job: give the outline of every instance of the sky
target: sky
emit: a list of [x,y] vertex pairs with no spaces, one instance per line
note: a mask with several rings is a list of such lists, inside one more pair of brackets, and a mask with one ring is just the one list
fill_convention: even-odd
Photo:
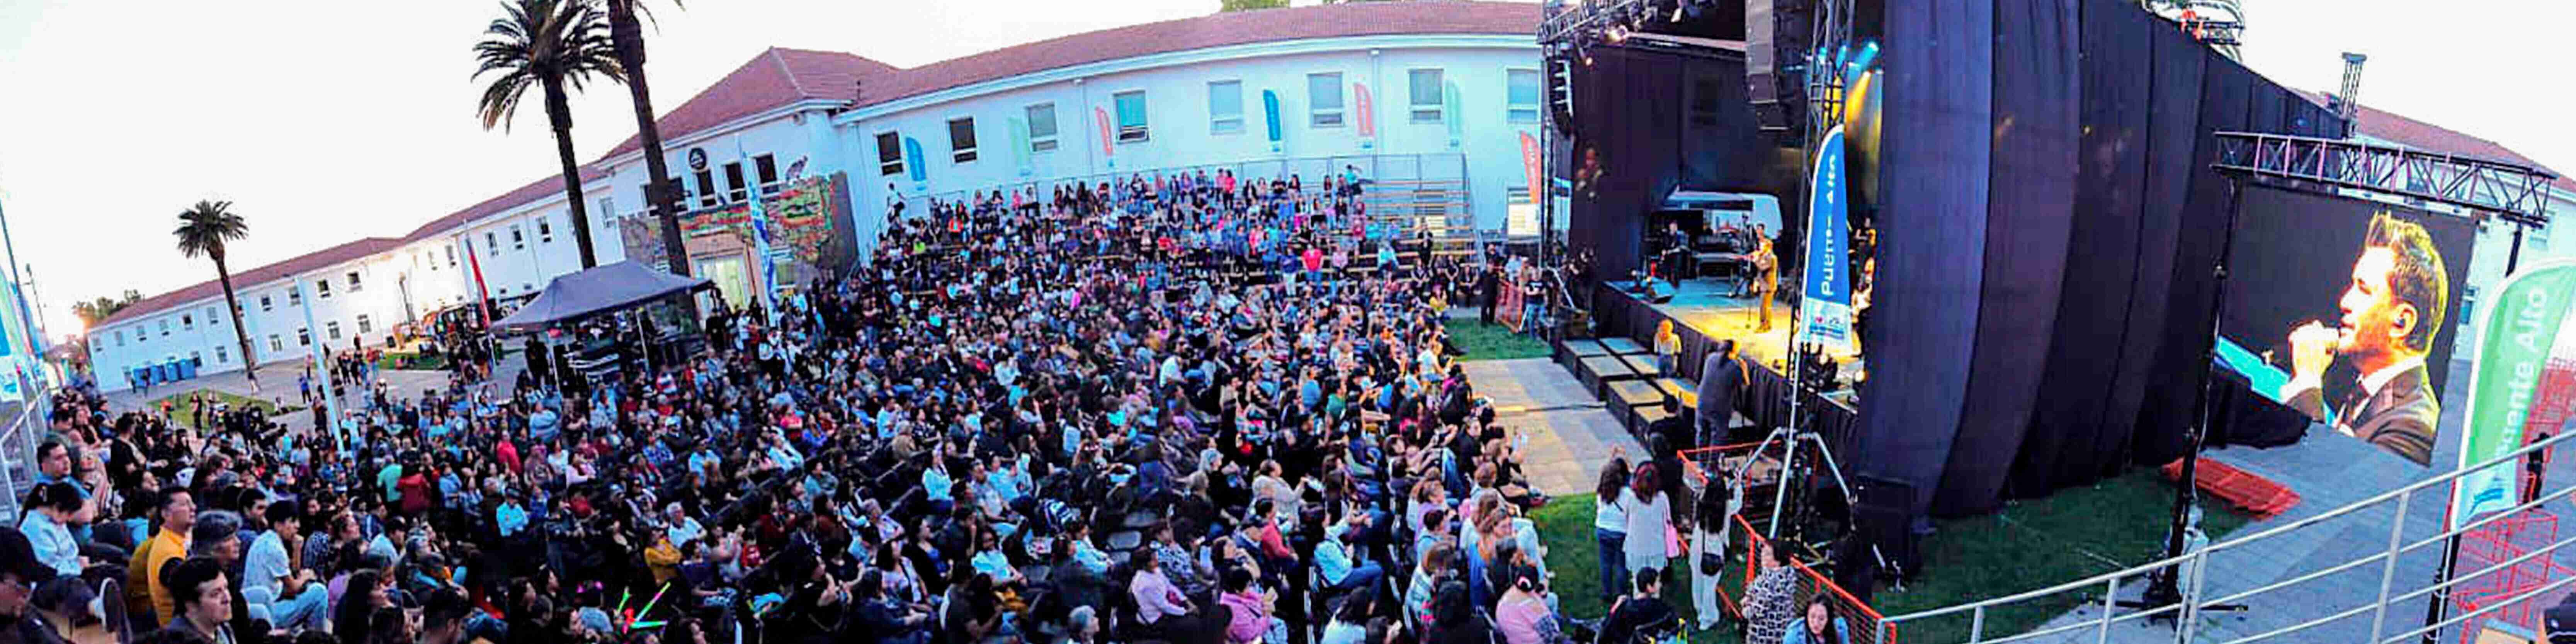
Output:
[[[212,278],[211,262],[180,256],[169,234],[177,214],[200,199],[230,200],[252,229],[230,252],[241,270],[368,236],[399,236],[427,221],[556,172],[558,165],[540,106],[531,99],[516,131],[483,130],[474,116],[471,46],[500,11],[497,2],[469,0],[353,5],[325,1],[7,0],[0,6],[0,172],[0,206],[53,336],[78,327],[69,304],[134,288],[149,296]],[[2248,0],[2245,62],[2255,70],[2292,87],[2330,91],[2339,85],[2343,50],[2370,54],[2361,94],[2366,104],[2494,140],[2547,164],[2576,171],[2576,129],[2557,122],[2569,93],[2551,61],[2576,13],[2569,4],[2503,0],[2453,0],[2430,12],[2423,3],[2373,0]],[[904,68],[1077,32],[1213,13],[1218,0],[912,2],[899,0],[706,0],[684,4],[651,0],[660,28],[647,33],[658,109],[669,110],[770,46],[844,51]],[[589,162],[634,132],[631,106],[622,87],[600,84],[573,99],[576,157]]]

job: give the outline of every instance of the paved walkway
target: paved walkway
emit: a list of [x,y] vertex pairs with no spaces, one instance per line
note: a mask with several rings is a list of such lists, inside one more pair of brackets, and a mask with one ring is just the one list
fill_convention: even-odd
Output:
[[[309,359],[264,364],[258,367],[259,387],[255,393],[249,375],[238,370],[184,381],[155,385],[147,393],[130,390],[106,393],[106,397],[111,413],[143,410],[146,404],[168,396],[203,390],[212,390],[242,396],[267,400],[280,405],[300,405],[297,382]],[[449,376],[447,371],[380,370],[376,375],[402,396],[417,398],[423,390],[447,387]],[[300,435],[313,427],[309,411],[275,416],[270,419]],[[343,403],[354,403],[354,398],[344,398]]]
[[1644,454],[1643,449],[1603,405],[1568,370],[1546,358],[1464,362],[1464,368],[1477,393],[1492,398],[1497,408],[1497,423],[1528,434],[1524,470],[1534,485],[1551,496],[1591,493],[1601,464],[1607,461],[1614,447],[1625,447],[1630,455]]

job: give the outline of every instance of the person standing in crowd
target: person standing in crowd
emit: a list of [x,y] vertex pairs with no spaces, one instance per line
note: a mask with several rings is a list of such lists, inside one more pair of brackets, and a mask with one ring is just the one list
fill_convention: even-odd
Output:
[[1597,479],[1595,505],[1596,515],[1594,524],[1600,576],[1599,585],[1602,603],[1606,605],[1614,602],[1629,585],[1625,545],[1628,524],[1624,501],[1629,483],[1630,469],[1624,455],[1624,446],[1614,447],[1612,456],[1603,466]]
[[1791,566],[1787,552],[1775,543],[1764,542],[1757,555],[1760,573],[1744,590],[1743,614],[1747,623],[1747,644],[1781,644],[1792,623],[1800,617],[1795,597],[1798,584],[1796,570]]
[[1698,621],[1695,625],[1698,630],[1712,629],[1725,614],[1721,609],[1720,580],[1733,543],[1730,539],[1736,522],[1735,514],[1740,508],[1739,497],[1734,493],[1736,481],[1732,474],[1721,467],[1712,473],[1695,504],[1691,553],[1685,562],[1692,573],[1692,596]]
[[1728,440],[1738,399],[1749,380],[1749,368],[1737,355],[1737,345],[1733,339],[1719,340],[1715,349],[1704,357],[1697,389],[1697,407],[1696,411],[1697,439],[1695,447],[1709,447],[1723,444]]
[[1668,549],[1672,525],[1669,498],[1664,494],[1661,474],[1655,462],[1645,462],[1638,465],[1628,487],[1623,491],[1618,501],[1627,520],[1626,536],[1623,541],[1626,567],[1629,571],[1664,570],[1671,554]]

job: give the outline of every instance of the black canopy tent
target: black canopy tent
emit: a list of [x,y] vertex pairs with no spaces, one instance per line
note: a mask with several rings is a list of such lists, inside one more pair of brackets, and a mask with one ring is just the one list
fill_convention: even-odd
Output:
[[631,307],[671,295],[690,292],[712,286],[708,279],[674,275],[652,269],[632,261],[624,261],[588,269],[554,278],[534,300],[500,320],[493,327],[496,332],[518,332],[541,331],[556,324]]

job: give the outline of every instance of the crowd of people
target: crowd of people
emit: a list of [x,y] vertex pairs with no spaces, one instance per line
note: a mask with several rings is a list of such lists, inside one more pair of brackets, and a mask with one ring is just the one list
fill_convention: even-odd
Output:
[[[1353,171],[1313,183],[1183,175],[981,194],[898,219],[866,263],[776,302],[712,312],[703,354],[599,382],[485,379],[471,369],[434,391],[347,387],[337,430],[284,431],[242,409],[183,426],[168,413],[112,412],[95,392],[59,392],[25,520],[0,536],[0,630],[42,643],[122,618],[143,641],[232,643],[535,642],[1044,642],[1568,644],[1594,628],[1632,634],[1662,628],[1645,601],[1629,601],[1598,625],[1561,617],[1534,526],[1522,513],[1547,501],[1521,476],[1521,442],[1466,380],[1444,328],[1444,303],[1464,300],[1475,272],[1427,253],[1405,257],[1362,208]],[[1619,586],[1652,595],[1664,578],[1649,563],[1626,566]],[[1652,501],[1626,510],[1631,531],[1663,510]]]

